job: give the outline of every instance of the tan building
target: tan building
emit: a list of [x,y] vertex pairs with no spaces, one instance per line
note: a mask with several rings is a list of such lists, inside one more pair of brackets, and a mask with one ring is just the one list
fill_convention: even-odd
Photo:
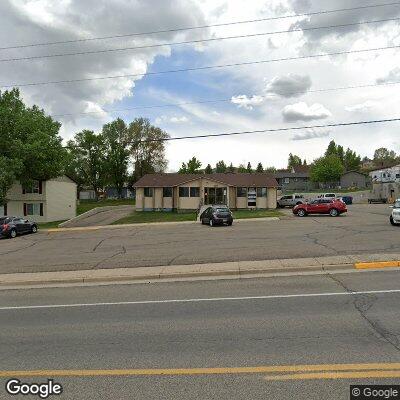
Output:
[[65,176],[56,178],[45,181],[34,181],[30,187],[23,187],[18,181],[14,184],[7,194],[7,204],[0,208],[0,216],[24,216],[37,222],[48,222],[66,220],[76,216],[77,183]]
[[136,190],[136,211],[143,211],[158,210],[173,211],[198,210],[202,205],[211,204],[226,204],[232,209],[275,209],[277,202],[277,181],[271,175],[262,173],[225,173],[203,174],[181,174],[173,173],[169,174],[148,174],[139,179],[134,186]]

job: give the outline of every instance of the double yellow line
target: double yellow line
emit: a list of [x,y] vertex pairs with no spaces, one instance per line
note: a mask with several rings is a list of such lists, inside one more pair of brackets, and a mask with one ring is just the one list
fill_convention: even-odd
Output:
[[222,375],[249,374],[266,374],[265,379],[270,381],[285,380],[332,379],[351,379],[374,378],[400,378],[400,363],[371,363],[369,364],[330,364],[308,365],[263,366],[247,367],[196,368],[142,369],[126,369],[70,370],[40,370],[0,371],[0,378],[43,377],[103,377],[132,376],[177,376]]

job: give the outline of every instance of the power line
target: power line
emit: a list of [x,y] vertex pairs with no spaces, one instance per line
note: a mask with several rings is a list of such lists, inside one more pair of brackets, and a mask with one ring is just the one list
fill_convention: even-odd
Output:
[[325,29],[340,28],[369,24],[373,24],[394,21],[398,21],[400,17],[392,18],[378,20],[374,20],[334,25],[300,28],[286,30],[258,33],[221,37],[174,42],[160,43],[149,45],[107,49],[82,51],[77,52],[61,53],[42,55],[10,58],[0,59],[0,62],[7,62],[24,61],[40,59],[58,58],[62,57],[84,55],[101,54],[113,52],[122,52],[134,50],[139,50],[169,46],[203,43],[244,38],[249,38],[273,35],[286,33],[290,33],[308,31]]
[[395,122],[399,122],[400,118],[389,118],[391,119],[370,120],[364,121],[346,122],[326,124],[303,126],[288,127],[246,131],[234,132],[211,134],[205,134],[190,136],[174,137],[159,139],[150,139],[143,141],[141,141],[130,143],[133,144],[144,142],[150,142],[171,141],[203,138],[231,136],[248,134],[261,133],[269,133],[286,131],[307,129],[324,128],[361,125],[381,123]]
[[374,4],[370,5],[347,8],[334,9],[330,10],[323,10],[306,13],[301,13],[283,16],[270,17],[257,19],[230,22],[198,26],[175,28],[153,31],[132,33],[97,37],[48,42],[28,44],[0,47],[0,50],[45,46],[62,44],[77,43],[91,41],[112,39],[148,35],[155,34],[177,32],[191,30],[203,29],[215,27],[230,26],[235,25],[252,23],[275,20],[309,16],[332,13],[373,8],[391,6],[400,4],[399,2],[392,2],[390,3]]
[[[202,100],[186,102],[153,105],[129,107],[117,109],[106,109],[99,111],[91,111],[75,113],[53,114],[50,116],[55,117],[64,117],[78,115],[84,115],[108,113],[147,109],[154,109],[170,107],[179,107],[187,105],[227,102],[232,102],[232,97],[220,99]],[[266,99],[272,96],[276,97],[287,95],[305,94],[312,93],[345,90],[364,88],[394,85],[400,84],[400,80],[399,82],[389,82],[370,84],[365,84],[339,87],[308,90],[305,92],[301,91],[281,92],[279,94],[275,93],[270,93],[266,95],[255,95]]]
[[361,53],[375,51],[394,49],[399,48],[400,45],[356,50],[351,50],[328,53],[324,53],[301,56],[252,61],[236,63],[187,68],[149,72],[144,73],[128,74],[109,76],[63,80],[27,83],[17,83],[0,86],[2,88],[18,87],[37,86],[56,84],[76,83],[100,80],[102,80],[139,77],[149,75],[157,75],[174,73],[198,71],[234,67],[239,66],[252,65],[276,62],[299,60],[311,58],[318,58],[328,56],[332,56]]

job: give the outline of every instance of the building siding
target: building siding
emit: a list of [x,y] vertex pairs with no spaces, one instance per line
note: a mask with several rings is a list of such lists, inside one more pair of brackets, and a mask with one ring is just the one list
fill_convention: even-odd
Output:
[[46,198],[45,217],[47,222],[56,221],[67,220],[76,216],[77,208],[77,184],[70,179],[61,177],[62,178],[53,179],[45,182],[46,192]]

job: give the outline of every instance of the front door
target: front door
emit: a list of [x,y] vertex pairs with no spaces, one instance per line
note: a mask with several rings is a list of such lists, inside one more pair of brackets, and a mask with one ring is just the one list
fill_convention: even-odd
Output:
[[222,204],[226,205],[227,199],[227,188],[219,187],[206,187],[204,190],[204,200],[205,204]]

